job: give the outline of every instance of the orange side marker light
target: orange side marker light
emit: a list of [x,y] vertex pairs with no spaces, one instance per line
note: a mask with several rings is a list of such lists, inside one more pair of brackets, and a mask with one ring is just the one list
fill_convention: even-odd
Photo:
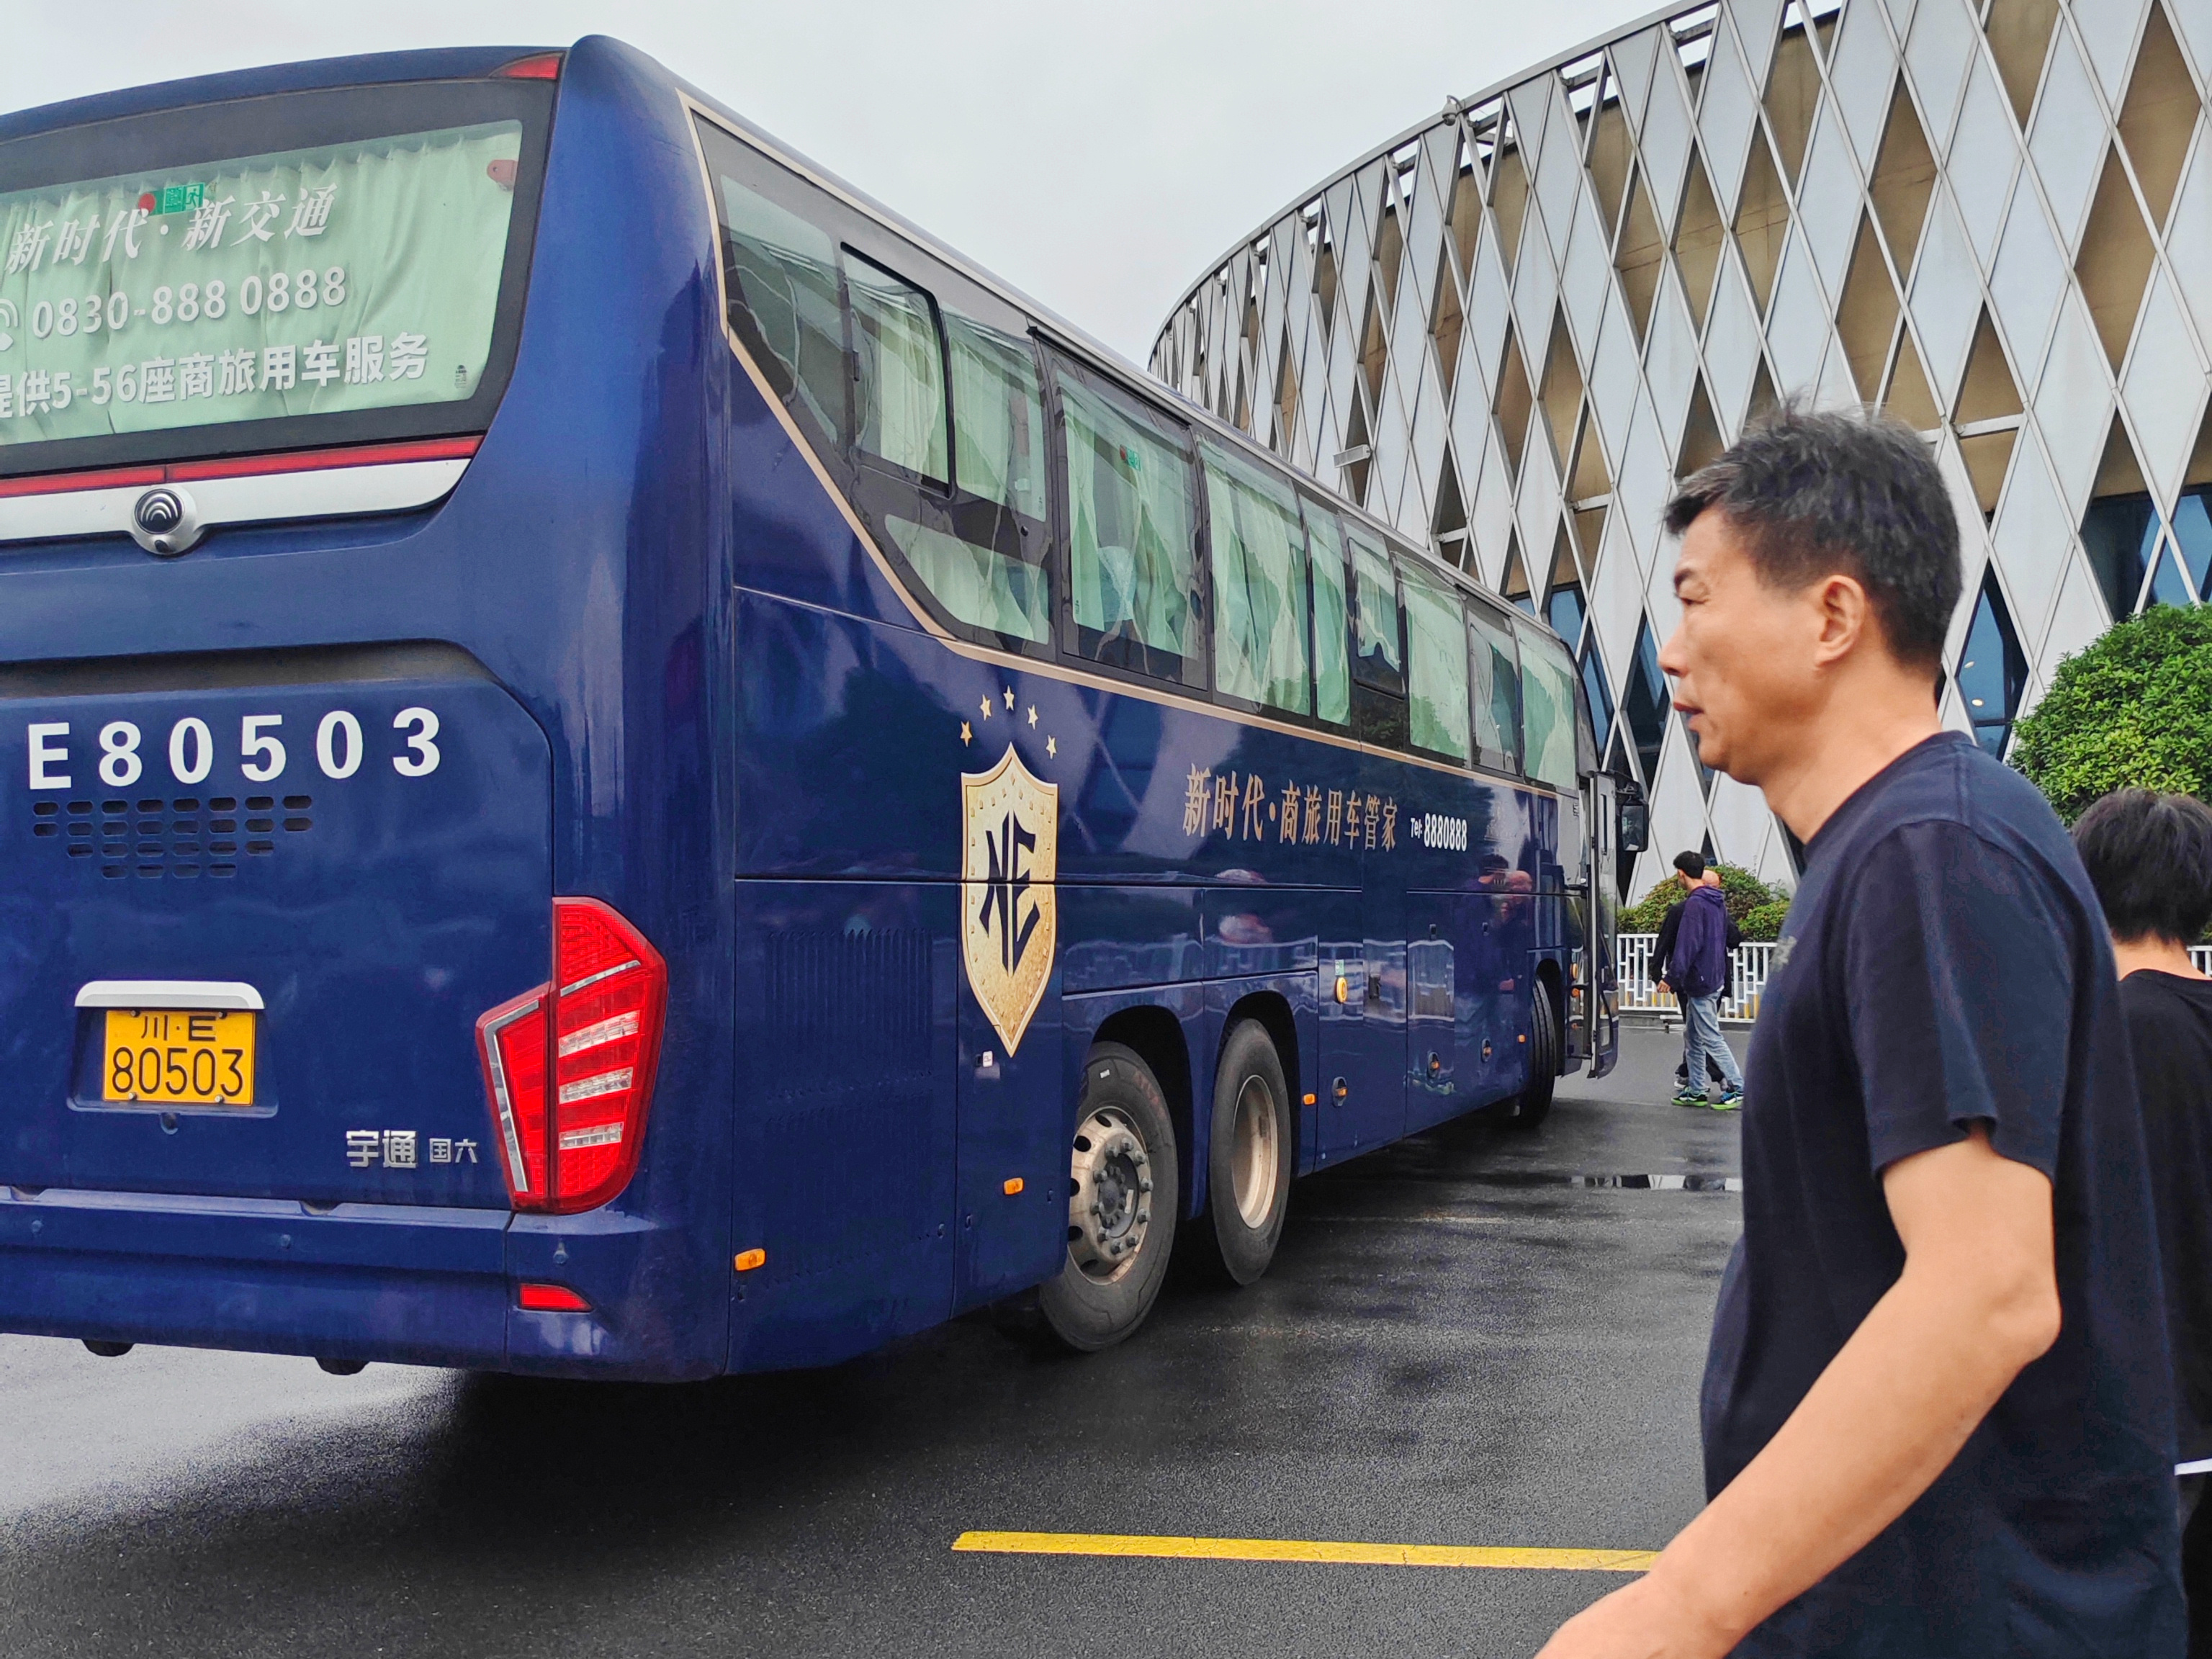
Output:
[[750,1272],[763,1266],[767,1259],[765,1249],[756,1248],[739,1252],[734,1258],[734,1269],[739,1273]]
[[1018,1176],[1006,1180],[1003,1184],[1003,1192],[1009,1197],[1018,1195],[1024,1190],[1025,1184],[1023,1178]]

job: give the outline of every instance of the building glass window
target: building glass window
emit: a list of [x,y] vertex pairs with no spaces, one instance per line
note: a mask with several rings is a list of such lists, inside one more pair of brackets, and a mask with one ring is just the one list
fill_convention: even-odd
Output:
[[1985,573],[1956,677],[1957,684],[1977,742],[1991,755],[2002,759],[2026,684],[2027,664],[1992,569]]
[[2148,494],[2129,494],[2092,500],[2081,526],[2081,539],[2114,621],[2132,615],[2158,541],[2160,525]]
[[1288,483],[1210,444],[1203,446],[1214,603],[1213,646],[1217,690],[1238,700],[1303,714],[1311,711],[1306,546],[1297,498]]
[[1468,656],[1464,617],[1459,596],[1409,560],[1401,564],[1407,623],[1410,741],[1415,747],[1465,763],[1471,759]]
[[2179,501],[2172,526],[2180,556],[2199,598],[2206,596],[2208,579],[2212,579],[2212,485],[2201,485],[2185,491]]
[[1625,690],[1623,713],[1635,746],[1641,777],[1648,788],[1656,780],[1671,701],[1665,677],[1660,670],[1653,633],[1647,617],[1639,620],[1638,634]]
[[1165,679],[1198,685],[1203,683],[1199,574],[1194,546],[1195,502],[1187,451],[1181,433],[1136,400],[1065,366],[1056,374],[1065,430],[1073,617],[1080,655]]

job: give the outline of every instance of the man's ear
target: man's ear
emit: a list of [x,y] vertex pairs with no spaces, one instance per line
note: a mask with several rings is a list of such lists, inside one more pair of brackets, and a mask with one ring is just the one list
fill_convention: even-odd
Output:
[[1814,583],[1806,598],[1815,616],[1814,663],[1823,667],[1841,660],[1868,642],[1879,625],[1872,617],[1870,601],[1863,586],[1851,575],[1837,571]]

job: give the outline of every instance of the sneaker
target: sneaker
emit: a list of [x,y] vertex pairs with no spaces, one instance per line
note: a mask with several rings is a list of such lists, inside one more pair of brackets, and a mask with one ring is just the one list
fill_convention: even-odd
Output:
[[1680,1107],[1705,1107],[1711,1103],[1705,1091],[1685,1088],[1677,1092],[1673,1097],[1673,1103]]
[[1718,1111],[1734,1111],[1741,1109],[1743,1098],[1742,1091],[1739,1088],[1724,1093],[1721,1100],[1712,1105],[1712,1109]]

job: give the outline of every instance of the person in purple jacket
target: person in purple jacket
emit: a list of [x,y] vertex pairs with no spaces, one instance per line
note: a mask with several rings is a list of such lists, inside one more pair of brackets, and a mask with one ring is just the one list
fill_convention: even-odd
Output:
[[1682,1006],[1685,1033],[1685,1082],[1674,1099],[1677,1105],[1700,1106],[1709,1103],[1705,1082],[1709,1065],[1722,1080],[1723,1095],[1714,1109],[1734,1110],[1743,1098],[1743,1076],[1719,1026],[1719,1000],[1728,977],[1728,939],[1730,926],[1717,872],[1708,872],[1686,897],[1665,967]]

